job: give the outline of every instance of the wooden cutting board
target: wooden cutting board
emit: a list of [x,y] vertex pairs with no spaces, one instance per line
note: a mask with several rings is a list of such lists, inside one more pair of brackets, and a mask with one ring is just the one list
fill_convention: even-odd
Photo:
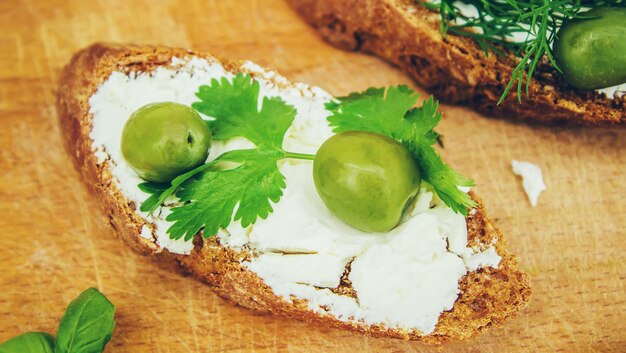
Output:
[[[327,45],[280,0],[155,0],[4,0],[0,2],[0,207],[0,342],[24,331],[41,330],[54,332],[67,302],[89,286],[98,286],[117,306],[117,327],[107,352],[365,352],[440,352],[418,342],[373,338],[332,329],[321,329],[294,320],[260,314],[231,305],[214,295],[209,288],[131,251],[115,237],[98,206],[87,193],[62,146],[53,97],[60,70],[76,50],[96,41],[131,42],[185,47],[210,51],[221,57],[252,60],[275,69],[294,80],[312,83],[338,95],[369,87],[411,82],[399,71],[373,57],[343,52]],[[445,117],[440,129],[445,137],[444,157],[464,174],[474,177],[492,217],[507,237],[511,251],[518,255],[520,266],[532,276],[534,294],[527,310],[504,325],[468,341],[447,344],[441,352],[626,352],[626,130],[558,128],[523,125],[487,118],[462,107],[442,106]],[[542,167],[548,188],[535,208],[530,207],[518,179],[511,173],[511,159],[528,160]]]

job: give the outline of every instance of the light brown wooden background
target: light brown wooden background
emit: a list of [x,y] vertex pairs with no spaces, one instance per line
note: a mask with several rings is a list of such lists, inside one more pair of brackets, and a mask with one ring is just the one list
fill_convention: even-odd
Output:
[[[117,306],[117,329],[106,352],[327,352],[438,352],[432,348],[416,342],[372,338],[335,330],[324,330],[293,320],[259,314],[230,305],[214,295],[209,288],[134,253],[114,237],[98,207],[85,190],[62,147],[54,104],[54,92],[60,69],[76,50],[98,40],[171,45],[211,51],[219,56],[240,59],[248,58],[278,70],[291,79],[316,84],[338,95],[376,85],[411,83],[401,72],[372,57],[339,51],[325,44],[281,0],[196,0],[192,1],[106,0],[0,0],[0,342],[26,330],[54,331],[67,302],[89,286],[98,286]],[[517,254],[522,268],[532,276],[534,293],[529,307],[517,318],[470,341],[445,345],[443,352],[626,352],[626,130],[604,130],[531,127],[487,118],[460,107],[442,106],[446,117],[439,130],[445,135],[447,160],[465,174],[475,178],[492,217],[508,238],[511,251]],[[542,166],[548,189],[534,209],[529,206],[518,179],[510,172],[511,159],[529,160]]]

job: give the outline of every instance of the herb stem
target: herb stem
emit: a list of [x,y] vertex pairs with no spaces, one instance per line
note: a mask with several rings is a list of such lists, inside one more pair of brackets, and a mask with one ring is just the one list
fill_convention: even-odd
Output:
[[286,150],[284,157],[282,158],[288,158],[306,160],[314,160],[315,156],[315,155],[299,153],[287,152]]

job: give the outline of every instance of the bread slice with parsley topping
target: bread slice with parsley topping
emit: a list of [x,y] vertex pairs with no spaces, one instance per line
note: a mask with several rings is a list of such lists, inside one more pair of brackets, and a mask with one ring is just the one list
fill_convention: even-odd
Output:
[[[492,248],[500,260],[496,266],[487,266],[469,271],[458,281],[458,295],[452,307],[440,314],[433,331],[426,334],[414,328],[372,323],[348,317],[333,316],[333,308],[299,297],[297,291],[290,294],[276,294],[276,290],[258,273],[251,270],[250,263],[259,256],[259,250],[247,245],[234,247],[224,236],[205,238],[200,233],[196,235],[186,251],[168,245],[166,239],[155,237],[155,229],[160,226],[140,211],[136,196],[132,195],[122,184],[119,168],[123,161],[115,159],[116,154],[101,148],[93,142],[99,138],[94,130],[94,115],[99,114],[100,121],[119,117],[101,115],[91,98],[114,76],[123,81],[162,75],[165,68],[175,70],[181,63],[196,60],[219,67],[228,73],[246,73],[254,79],[262,80],[279,92],[283,90],[302,95],[303,101],[322,91],[302,84],[293,84],[275,73],[244,62],[220,61],[209,54],[179,49],[128,45],[96,44],[77,53],[63,71],[57,95],[57,107],[66,147],[81,175],[83,181],[101,203],[106,217],[118,236],[138,252],[154,256],[161,260],[177,263],[183,270],[191,272],[195,277],[211,286],[218,295],[236,304],[252,309],[279,314],[324,326],[348,329],[372,335],[419,340],[435,344],[451,340],[468,338],[487,328],[500,325],[508,318],[517,314],[527,305],[531,292],[528,277],[517,268],[517,259],[506,250],[507,243],[499,231],[487,217],[478,195],[469,193],[478,205],[469,212],[465,220],[467,231],[467,247],[474,249]],[[349,263],[334,288],[306,287],[313,292],[323,290],[324,294],[354,302],[359,295],[350,280],[351,267]],[[293,230],[293,237],[298,237],[298,230]],[[193,77],[194,73],[190,72],[184,77]],[[113,90],[107,94],[119,94]]]
[[482,49],[471,38],[448,34],[444,37],[440,32],[440,15],[417,4],[416,0],[350,0],[344,1],[322,0],[288,0],[292,7],[330,43],[340,48],[374,54],[398,66],[421,85],[446,102],[468,105],[482,112],[506,118],[541,123],[604,126],[626,125],[626,95],[609,96],[594,90],[576,89],[563,80],[557,70],[545,60],[539,64],[537,71],[530,83],[528,95],[524,95],[520,104],[514,89],[501,104],[497,104],[519,60],[504,48],[507,56],[491,54],[487,57]]

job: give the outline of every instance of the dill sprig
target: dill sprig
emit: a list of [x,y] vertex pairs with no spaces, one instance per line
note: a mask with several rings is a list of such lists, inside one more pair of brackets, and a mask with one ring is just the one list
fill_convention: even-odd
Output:
[[[441,18],[441,34],[449,33],[473,38],[487,56],[490,51],[499,55],[505,55],[501,47],[510,50],[520,60],[512,71],[511,78],[498,101],[499,105],[507,96],[512,88],[516,88],[519,103],[521,103],[523,89],[528,96],[530,82],[541,60],[545,57],[554,68],[561,71],[554,59],[552,52],[552,47],[558,29],[564,22],[574,18],[581,17],[581,13],[591,8],[606,6],[626,6],[626,0],[460,0],[445,0],[431,1],[415,0],[430,10],[439,11]],[[471,6],[476,9],[470,13],[461,9],[462,5]]]

